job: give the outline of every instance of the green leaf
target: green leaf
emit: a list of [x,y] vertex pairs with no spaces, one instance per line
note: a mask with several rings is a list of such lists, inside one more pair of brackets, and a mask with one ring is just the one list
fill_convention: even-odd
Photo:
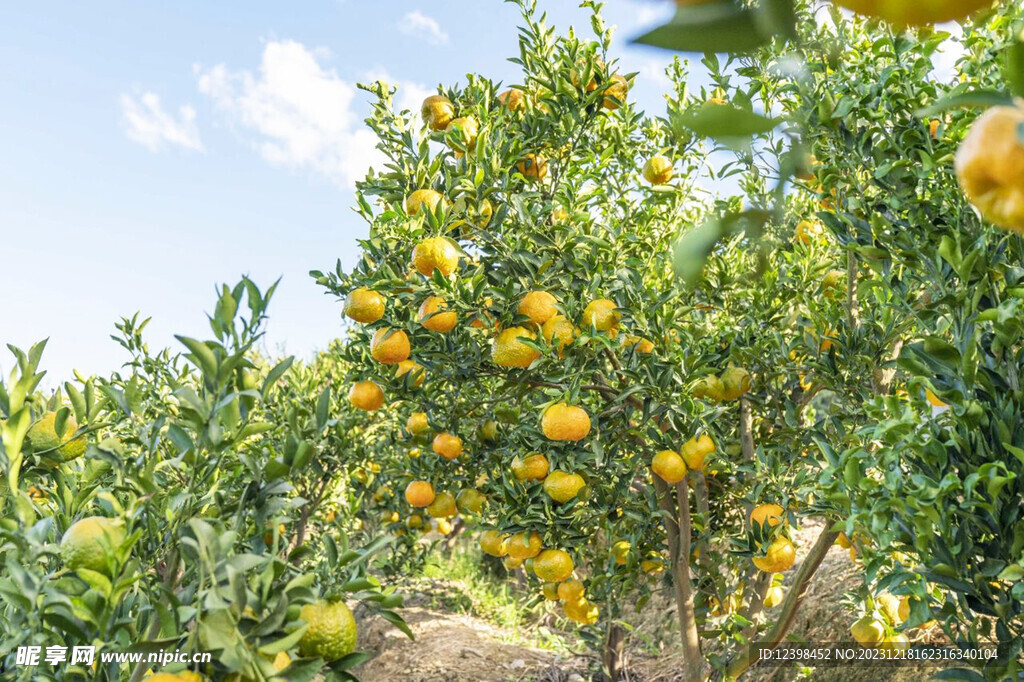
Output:
[[931,105],[915,112],[918,117],[924,118],[934,116],[956,108],[988,108],[993,106],[1008,105],[1013,103],[1012,97],[1009,93],[993,90],[983,89],[969,90],[957,92],[961,88],[956,88],[948,95],[940,99]]
[[689,286],[694,286],[699,279],[701,272],[708,257],[718,242],[724,235],[724,228],[721,220],[717,218],[712,218],[703,224],[687,232],[679,238],[673,248],[673,267],[676,274]]
[[746,137],[771,131],[779,124],[779,120],[767,117],[749,110],[730,104],[707,102],[694,111],[679,115],[679,122],[701,137],[720,139]]
[[731,2],[717,2],[689,7],[680,7],[670,22],[635,39],[636,43],[685,52],[718,52],[741,53],[749,52],[765,44],[769,38],[762,33],[754,11]]
[[276,655],[278,653],[292,648],[297,644],[308,628],[308,624],[304,624],[289,635],[275,641],[259,647],[258,649],[259,653],[270,656]]
[[1024,31],[1020,31],[1015,37],[1014,41],[1004,48],[1003,55],[1003,74],[1012,94],[1019,97],[1024,97]]

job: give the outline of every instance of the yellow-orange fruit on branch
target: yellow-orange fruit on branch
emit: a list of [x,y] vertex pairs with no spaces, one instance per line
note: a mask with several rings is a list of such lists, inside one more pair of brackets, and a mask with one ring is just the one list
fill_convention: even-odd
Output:
[[966,196],[978,209],[985,219],[1002,228],[1024,233],[1024,147],[1019,132],[1024,123],[1024,107],[1010,106],[998,106],[990,109],[977,120],[957,152],[955,166],[958,178]]

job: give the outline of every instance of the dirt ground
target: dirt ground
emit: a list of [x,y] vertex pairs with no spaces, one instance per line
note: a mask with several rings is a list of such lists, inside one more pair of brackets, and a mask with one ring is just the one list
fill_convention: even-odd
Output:
[[[529,645],[529,636],[506,630],[466,613],[452,613],[431,606],[432,601],[411,595],[402,613],[417,637],[414,642],[379,618],[360,622],[360,649],[378,654],[357,671],[362,682],[390,682],[399,680],[411,682],[585,682],[597,666],[594,656],[581,653],[561,653]],[[857,585],[857,569],[845,551],[837,546],[829,552],[809,588],[808,594],[792,632],[810,641],[840,641],[847,638],[850,615],[840,603],[842,592]],[[679,679],[680,655],[668,649],[660,654],[652,650],[652,641],[664,638],[667,629],[675,626],[674,604],[667,600],[659,604],[651,603],[630,622],[636,627],[627,644],[628,682],[672,682]],[[752,672],[742,679],[748,682],[788,682],[799,678],[838,682],[882,680],[900,682],[928,679],[931,671],[913,669],[870,671],[838,668],[814,670],[809,677],[793,667]],[[807,526],[796,533],[797,547],[811,547],[821,527]],[[428,589],[442,590],[458,588],[437,582]]]

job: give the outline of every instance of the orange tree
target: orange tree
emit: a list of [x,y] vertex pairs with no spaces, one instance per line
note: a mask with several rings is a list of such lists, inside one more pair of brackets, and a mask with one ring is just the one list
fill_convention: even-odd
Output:
[[[752,660],[738,648],[758,635],[780,642],[792,624],[805,588],[835,538],[833,505],[819,493],[816,441],[840,446],[854,436],[841,422],[845,391],[855,400],[889,348],[884,339],[855,347],[843,323],[859,313],[840,247],[824,236],[809,195],[789,195],[777,169],[809,166],[793,136],[754,112],[754,104],[779,107],[782,94],[747,76],[736,80],[710,59],[716,89],[691,95],[680,63],[669,68],[674,84],[664,117],[645,117],[628,102],[629,75],[617,73],[597,3],[590,3],[595,40],[556,35],[524,1],[519,58],[523,81],[504,90],[480,75],[426,99],[419,122],[408,112],[394,112],[391,90],[379,83],[368,88],[378,99],[369,123],[388,162],[359,185],[358,210],[371,226],[355,271],[313,272],[318,282],[345,300],[345,314],[355,324],[340,354],[351,367],[352,404],[405,424],[399,441],[382,454],[380,477],[395,494],[387,504],[401,519],[473,517],[482,549],[544,582],[543,595],[561,601],[565,616],[586,626],[602,621],[606,672],[616,675],[627,599],[667,588],[674,598],[689,680],[733,662],[740,671]],[[809,516],[825,517],[819,538],[806,553],[782,603],[771,577],[795,565],[791,529]],[[757,135],[720,171],[711,171],[700,136],[731,137]],[[747,199],[712,199],[698,181],[740,176]],[[678,226],[702,225],[675,249],[677,268],[692,286],[680,288],[671,264]],[[644,577],[663,571],[663,582],[653,584]]]
[[[1018,127],[1024,119],[1006,91],[1007,83],[1020,94],[1020,46],[1012,38],[1021,10],[1010,6],[965,26],[964,53],[956,65],[958,81],[953,87],[935,81],[930,57],[946,35],[925,33],[918,39],[892,29],[864,32],[862,25],[840,23],[835,31],[804,43],[812,54],[833,53],[832,69],[816,68],[801,86],[798,114],[811,122],[807,137],[824,172],[816,189],[836,204],[820,216],[856,259],[869,335],[878,336],[882,324],[899,329],[891,356],[897,359],[900,394],[871,400],[857,445],[829,454],[831,495],[848,515],[845,528],[865,560],[865,575],[875,599],[866,601],[865,617],[905,631],[937,617],[952,640],[999,644],[1001,661],[977,664],[988,679],[1019,675],[1022,616],[1020,482],[1022,460],[1019,392],[1021,325],[1019,311],[1020,237],[987,224],[1020,230],[1022,147]],[[1001,104],[975,122],[975,112],[956,105]],[[886,609],[886,598],[895,593],[903,610]]]
[[[211,663],[175,661],[160,672],[233,680],[310,677],[319,673],[331,679],[350,679],[349,669],[366,657],[354,651],[356,625],[344,599],[355,599],[405,629],[394,610],[402,598],[383,589],[369,571],[371,555],[387,543],[387,537],[349,548],[340,523],[328,524],[313,538],[305,529],[324,499],[343,510],[349,504],[348,489],[335,490],[312,477],[354,467],[374,440],[362,436],[357,415],[331,407],[330,378],[340,371],[333,360],[315,368],[291,367],[291,360],[265,365],[252,351],[262,332],[271,295],[247,280],[219,291],[209,342],[180,337],[187,353],[149,352],[138,317],[121,321],[117,339],[131,355],[122,370],[107,378],[77,379],[48,396],[38,390],[43,343],[24,353],[12,347],[18,363],[9,382],[0,382],[4,485],[0,585],[1,654],[10,679],[143,679],[152,676],[158,664],[112,660],[100,663],[99,655],[160,652],[165,649],[211,653]],[[17,648],[40,646],[39,665],[14,666]],[[73,647],[97,646],[95,662],[70,659]],[[66,663],[45,660],[49,647],[65,647]]]
[[[1021,455],[1016,431],[1019,330],[1016,300],[1019,243],[1016,236],[995,232],[986,223],[1019,232],[1022,228],[1024,150],[1020,136],[1021,110],[1010,97],[1024,93],[1021,44],[1015,38],[1021,10],[1009,3],[967,25],[955,86],[936,82],[931,58],[949,35],[927,28],[914,35],[903,27],[959,18],[999,2],[840,2],[860,12],[894,24],[849,22],[836,13],[824,26],[792,3],[682,3],[675,19],[640,40],[678,49],[701,49],[732,30],[744,40],[718,45],[741,53],[779,37],[797,47],[807,73],[779,79],[779,71],[759,67],[771,60],[746,61],[740,72],[782,94],[779,109],[801,125],[817,169],[798,184],[820,202],[818,217],[847,251],[851,304],[840,344],[845,355],[868,352],[887,360],[874,371],[874,390],[845,391],[844,428],[856,432],[836,451],[837,441],[817,443],[828,465],[823,480],[831,501],[841,508],[850,554],[865,559],[865,586],[857,592],[865,614],[851,628],[853,637],[872,644],[886,637],[906,647],[906,632],[937,617],[953,640],[1000,644],[1000,660],[978,663],[988,679],[1017,675],[1020,655],[1020,529],[1017,482]],[[955,107],[994,106],[977,120]],[[792,60],[788,45],[774,52]],[[956,674],[975,679],[978,673],[960,669]],[[746,21],[755,30],[735,32]]]

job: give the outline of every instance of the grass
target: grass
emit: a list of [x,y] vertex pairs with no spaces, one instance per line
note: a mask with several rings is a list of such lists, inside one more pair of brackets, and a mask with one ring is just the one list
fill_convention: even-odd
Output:
[[511,643],[525,644],[552,651],[569,652],[569,647],[561,634],[539,623],[540,614],[533,603],[524,606],[524,601],[535,595],[533,591],[519,586],[513,576],[503,579],[488,572],[482,561],[482,555],[474,548],[458,548],[450,553],[434,554],[423,568],[422,577],[447,582],[455,589],[432,593],[433,608],[472,615],[486,620],[512,634],[504,638]]

